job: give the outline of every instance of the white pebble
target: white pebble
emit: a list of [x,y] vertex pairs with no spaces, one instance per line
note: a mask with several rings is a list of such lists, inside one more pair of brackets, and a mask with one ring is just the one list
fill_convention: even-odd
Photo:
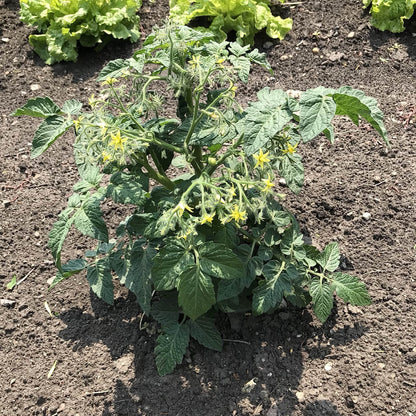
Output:
[[324,368],[327,372],[328,371],[332,370],[332,363],[327,363]]
[[41,87],[39,84],[32,84],[30,87],[30,88],[32,91],[36,91],[42,88]]
[[365,212],[362,214],[362,218],[367,221],[371,218],[371,214],[369,212]]

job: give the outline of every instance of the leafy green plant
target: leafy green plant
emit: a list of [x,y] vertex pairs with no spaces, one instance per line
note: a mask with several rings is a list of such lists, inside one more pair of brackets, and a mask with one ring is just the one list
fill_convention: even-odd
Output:
[[[59,270],[52,286],[84,269],[92,291],[109,304],[113,303],[113,280],[117,279],[135,294],[142,310],[162,325],[156,348],[156,361],[159,374],[168,374],[181,362],[191,336],[206,347],[221,351],[222,339],[215,325],[215,312],[250,311],[256,315],[273,312],[284,299],[302,308],[311,302],[318,318],[324,322],[331,312],[334,292],[345,301],[355,305],[368,305],[370,299],[364,284],[357,278],[338,271],[340,253],[336,243],[330,243],[321,251],[305,242],[294,215],[284,207],[285,196],[275,189],[275,179],[283,177],[291,191],[299,193],[303,185],[304,169],[297,147],[324,133],[332,143],[335,136],[331,122],[335,115],[348,116],[356,125],[363,118],[387,141],[382,115],[375,100],[350,87],[335,89],[319,87],[304,92],[299,100],[289,97],[284,91],[265,88],[258,92],[258,99],[242,109],[236,98],[239,81],[247,82],[251,65],[255,63],[271,70],[263,54],[238,44],[211,40],[214,35],[187,28],[169,26],[153,32],[133,58],[112,60],[102,71],[98,78],[103,84],[102,96],[90,98],[91,111],[81,113],[82,103],[70,99],[60,108],[48,98],[35,98],[14,112],[15,116],[28,115],[44,119],[35,134],[31,157],[40,156],[59,137],[71,128],[75,130],[74,152],[81,179],[74,187],[74,193],[50,233],[49,245]],[[61,251],[71,226],[99,241],[95,249],[86,251],[85,256],[62,264]],[[110,235],[102,214],[107,199],[126,206],[130,213]]]
[[387,30],[396,33],[405,31],[404,20],[412,18],[416,4],[416,0],[363,0],[364,8],[371,6],[370,12],[372,16],[370,21],[372,25],[378,29],[383,31]]
[[39,34],[33,34],[29,36],[29,41],[36,52],[47,64],[63,61],[76,61],[78,55],[77,50],[78,41],[82,46],[92,47],[98,44],[102,47],[112,38],[121,39],[129,39],[133,42],[137,41],[140,35],[139,26],[139,17],[135,14],[141,6],[141,0],[96,0],[92,1],[84,0],[20,0],[20,12],[21,20],[28,25],[36,27]]
[[[282,40],[292,27],[292,19],[288,18],[284,19],[279,16],[274,16],[269,8],[270,0],[170,0],[170,20],[178,24],[187,24],[193,20],[200,17],[207,17],[210,21],[209,31],[217,34],[218,40],[225,40],[228,32],[235,30],[237,41],[243,45],[254,43],[254,35],[260,30],[265,29],[268,36],[272,38]],[[281,4],[287,0],[279,0]]]

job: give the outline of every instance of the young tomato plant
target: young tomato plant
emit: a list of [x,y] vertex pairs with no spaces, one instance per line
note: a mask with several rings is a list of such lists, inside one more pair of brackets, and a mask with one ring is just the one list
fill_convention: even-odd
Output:
[[[333,142],[332,118],[336,115],[348,116],[357,124],[362,117],[387,141],[382,115],[375,100],[350,87],[331,89],[321,87],[305,91],[298,100],[290,97],[283,91],[264,88],[258,92],[258,99],[243,110],[236,99],[238,81],[247,82],[251,64],[255,63],[271,70],[263,54],[234,43],[212,41],[212,35],[188,28],[170,26],[154,31],[133,58],[111,61],[98,76],[103,85],[102,95],[90,99],[91,112],[81,113],[81,102],[68,99],[61,109],[48,98],[34,98],[13,114],[44,118],[33,139],[32,157],[38,157],[59,137],[73,127],[75,131],[74,153],[81,179],[51,232],[49,245],[59,271],[53,285],[85,269],[93,293],[109,303],[113,303],[113,279],[117,279],[135,294],[142,310],[162,325],[156,348],[156,364],[160,374],[168,374],[181,362],[191,336],[206,347],[221,351],[222,339],[215,325],[215,312],[250,311],[256,315],[273,311],[284,299],[298,306],[304,306],[311,302],[318,318],[324,322],[331,312],[334,292],[345,301],[355,305],[368,305],[370,301],[365,285],[356,278],[338,271],[340,254],[336,243],[329,243],[323,251],[305,243],[294,215],[284,207],[284,195],[277,193],[274,185],[277,178],[283,177],[291,191],[299,193],[302,187],[304,174],[302,162],[296,148],[323,133]],[[86,252],[84,257],[61,264],[61,251],[68,232],[72,226],[98,242],[94,250]],[[110,237],[102,216],[101,203],[107,199],[129,206],[130,214]]]

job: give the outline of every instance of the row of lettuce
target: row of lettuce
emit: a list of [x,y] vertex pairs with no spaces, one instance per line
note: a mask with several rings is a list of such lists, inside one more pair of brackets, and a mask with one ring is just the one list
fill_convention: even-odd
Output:
[[[29,35],[29,42],[39,56],[48,64],[64,61],[76,61],[78,55],[77,46],[102,48],[112,39],[128,39],[132,42],[138,41],[140,34],[140,20],[137,14],[142,5],[142,0],[25,0],[20,0],[21,12],[21,21],[36,28],[37,33]],[[282,40],[292,28],[292,18],[280,18],[278,7],[271,5],[271,0],[169,0],[170,9],[169,20],[179,24],[187,24],[198,18],[206,18],[208,27],[203,29],[209,30],[216,34],[218,40],[224,40],[229,32],[234,31],[237,40],[241,45],[253,44],[255,34],[264,29],[270,38]],[[386,30],[397,33],[405,30],[405,20],[410,19],[416,6],[416,0],[363,0],[364,8],[369,8],[372,25],[381,30]],[[277,0],[282,4],[287,0]]]

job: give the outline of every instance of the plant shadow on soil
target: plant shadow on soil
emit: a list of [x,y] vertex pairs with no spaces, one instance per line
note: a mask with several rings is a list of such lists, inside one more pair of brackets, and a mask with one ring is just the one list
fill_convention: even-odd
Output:
[[[181,365],[177,366],[172,374],[162,377],[157,376],[153,352],[157,335],[156,325],[145,318],[141,321],[141,311],[132,294],[116,299],[114,307],[107,305],[90,292],[93,314],[85,313],[79,308],[73,308],[61,314],[60,319],[68,326],[59,333],[59,337],[74,344],[73,351],[81,351],[86,347],[99,343],[106,345],[113,363],[129,353],[133,355],[131,376],[129,380],[118,378],[108,387],[114,398],[106,400],[102,416],[119,415],[137,415],[156,404],[160,410],[164,406],[160,401],[165,401],[167,414],[192,414],[193,402],[197,396],[202,398],[206,405],[211,402],[207,415],[231,414],[230,408],[214,410],[213,405],[219,394],[226,394],[234,403],[247,397],[253,402],[263,404],[267,416],[290,415],[299,403],[296,393],[303,373],[303,358],[323,361],[330,358],[334,347],[351,344],[366,333],[368,329],[358,324],[335,329],[337,310],[336,304],[328,321],[322,327],[314,321],[310,312],[289,307],[269,315],[255,317],[239,315],[234,317],[237,321],[224,314],[219,316],[218,322],[221,333],[227,340],[221,353],[202,348],[192,341]],[[319,398],[304,408],[304,416],[321,415],[342,416],[329,400]],[[255,380],[257,385],[253,391],[243,391],[248,380]],[[227,398],[221,400],[223,406],[227,406]],[[145,330],[138,329],[142,323]]]

